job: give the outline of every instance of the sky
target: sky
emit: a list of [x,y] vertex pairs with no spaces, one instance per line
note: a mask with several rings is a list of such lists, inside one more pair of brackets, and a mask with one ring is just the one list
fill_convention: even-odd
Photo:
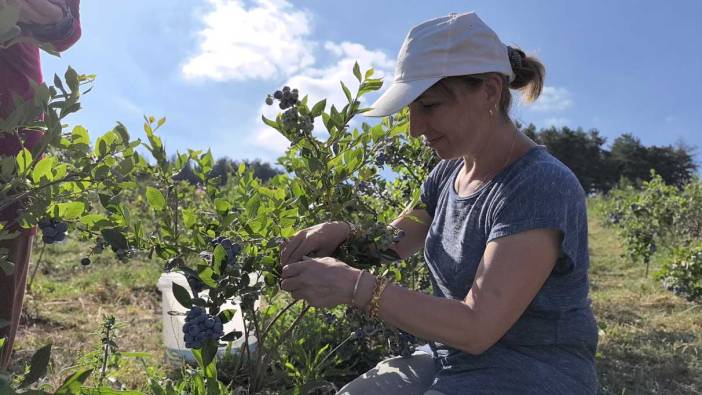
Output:
[[[702,89],[702,23],[702,1],[602,0],[579,1],[553,0],[450,1],[392,0],[379,1],[285,0],[82,0],[81,5],[82,38],[59,58],[41,54],[45,79],[50,81],[54,73],[63,74],[69,65],[81,73],[97,75],[93,90],[83,97],[83,110],[67,119],[68,124],[83,124],[94,137],[109,130],[119,121],[126,125],[134,137],[145,138],[142,127],[144,114],[168,119],[160,133],[169,154],[189,149],[211,150],[216,157],[273,161],[287,148],[286,140],[261,122],[261,113],[274,118],[275,110],[264,103],[266,95],[285,85],[297,88],[313,102],[327,97],[327,103],[345,104],[339,80],[355,89],[352,67],[357,60],[363,70],[372,67],[390,84],[396,57],[406,33],[418,23],[453,12],[475,11],[506,44],[515,45],[540,58],[546,68],[546,83],[541,99],[529,106],[519,103],[511,110],[513,119],[539,127],[558,126],[598,130],[611,143],[619,134],[632,133],[646,145],[673,145],[679,142],[702,148],[702,129],[699,125],[699,93]],[[367,96],[368,105],[378,94]]]

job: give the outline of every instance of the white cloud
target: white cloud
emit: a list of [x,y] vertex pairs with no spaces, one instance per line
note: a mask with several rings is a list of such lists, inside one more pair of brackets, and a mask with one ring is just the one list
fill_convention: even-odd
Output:
[[[310,106],[322,99],[327,98],[327,111],[333,103],[337,108],[341,108],[348,102],[340,86],[340,80],[344,82],[353,94],[357,89],[359,84],[352,73],[354,62],[358,62],[362,72],[369,68],[374,68],[373,78],[383,77],[386,85],[392,80],[392,72],[394,65],[394,60],[390,59],[384,52],[370,50],[357,43],[346,42],[338,43],[326,42],[323,47],[328,51],[331,58],[329,66],[317,68],[306,68],[288,79],[284,84],[298,89],[301,93],[309,96],[308,101]],[[273,129],[261,124],[260,115],[256,118],[261,126],[252,137],[251,144],[277,154],[282,154],[289,145],[288,141]],[[272,119],[280,110],[275,106],[268,106],[263,104],[259,112]],[[314,134],[319,135],[325,134],[323,126],[319,120],[315,126]]]
[[199,33],[201,40],[197,53],[186,61],[181,70],[183,76],[187,79],[209,79],[218,81],[256,79],[270,79],[293,74],[314,63],[315,59],[313,55],[314,43],[306,39],[311,31],[312,15],[306,11],[295,9],[287,0],[255,0],[249,8],[241,0],[208,0],[213,9],[203,17],[204,27]]
[[536,111],[549,112],[553,112],[565,110],[569,108],[573,105],[573,101],[571,97],[571,93],[565,88],[560,87],[544,86],[540,96],[537,101],[527,107]]

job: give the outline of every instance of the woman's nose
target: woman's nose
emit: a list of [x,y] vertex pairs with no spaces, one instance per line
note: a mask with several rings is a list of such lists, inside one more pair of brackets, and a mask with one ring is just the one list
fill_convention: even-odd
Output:
[[417,138],[423,134],[424,126],[420,116],[416,112],[412,110],[410,106],[409,117],[409,132],[411,137]]

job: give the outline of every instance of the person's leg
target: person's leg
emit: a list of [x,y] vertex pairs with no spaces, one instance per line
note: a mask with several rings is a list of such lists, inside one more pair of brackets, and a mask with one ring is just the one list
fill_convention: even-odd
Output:
[[0,358],[0,370],[4,370],[8,367],[13,346],[20,319],[28,269],[34,235],[29,231],[24,231],[18,238],[1,243],[2,246],[9,249],[8,255],[10,259],[15,265],[13,273],[9,275],[0,270],[0,319],[9,321],[9,325],[0,329],[0,338],[6,339]]
[[432,383],[437,369],[434,360],[431,355],[421,352],[416,352],[410,358],[397,357],[385,360],[377,364],[376,367],[365,373],[344,386],[336,395],[408,395],[423,395]]

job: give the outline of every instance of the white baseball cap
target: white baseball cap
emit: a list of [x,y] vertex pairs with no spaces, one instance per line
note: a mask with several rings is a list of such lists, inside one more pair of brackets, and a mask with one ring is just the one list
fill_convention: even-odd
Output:
[[406,37],[398,54],[393,83],[389,87],[363,116],[384,116],[392,114],[407,106],[429,88],[444,77],[466,75],[490,72],[498,72],[509,77],[510,82],[514,80],[514,74],[509,59],[507,46],[501,42],[496,33],[483,22],[475,12],[458,14],[454,13],[424,22],[412,28]]

